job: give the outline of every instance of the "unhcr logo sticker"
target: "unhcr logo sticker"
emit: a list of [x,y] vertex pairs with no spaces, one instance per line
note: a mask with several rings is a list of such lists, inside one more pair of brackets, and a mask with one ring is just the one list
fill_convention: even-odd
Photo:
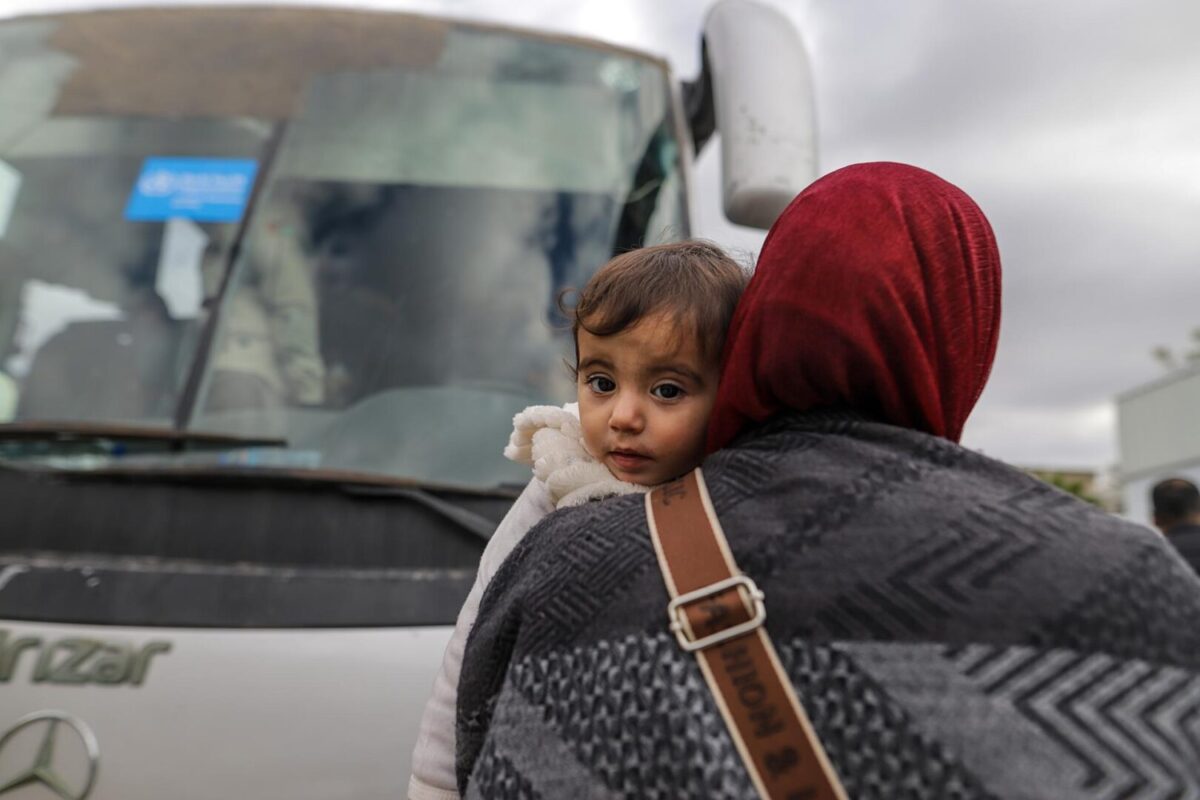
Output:
[[174,218],[182,218],[202,222],[237,222],[242,218],[259,165],[252,159],[171,158],[153,157],[145,159],[125,210],[126,219],[134,221],[163,221]]

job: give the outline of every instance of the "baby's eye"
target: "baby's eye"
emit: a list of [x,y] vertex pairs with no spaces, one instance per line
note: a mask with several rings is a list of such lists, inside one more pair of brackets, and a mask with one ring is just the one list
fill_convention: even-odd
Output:
[[685,393],[684,389],[676,384],[664,383],[655,387],[650,391],[653,395],[661,399],[668,400],[673,400],[681,398]]
[[615,382],[611,379],[602,375],[596,375],[588,378],[586,383],[592,391],[598,394],[608,394],[615,390],[616,386]]

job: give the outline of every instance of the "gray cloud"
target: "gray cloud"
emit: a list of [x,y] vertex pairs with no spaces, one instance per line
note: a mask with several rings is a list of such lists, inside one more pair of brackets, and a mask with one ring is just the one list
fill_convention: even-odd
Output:
[[959,184],[978,200],[995,226],[1005,264],[1005,313],[999,353],[991,382],[964,441],[1013,462],[1103,465],[1116,459],[1110,400],[1116,393],[1162,374],[1149,352],[1155,344],[1181,342],[1200,321],[1200,238],[1195,220],[1200,217],[1200,52],[1193,46],[1200,29],[1200,6],[1166,1],[1131,6],[1114,2],[964,4],[944,0],[895,4],[853,0],[835,5],[810,3],[788,6],[811,42],[817,86],[823,170],[862,160],[900,160],[924,166]]

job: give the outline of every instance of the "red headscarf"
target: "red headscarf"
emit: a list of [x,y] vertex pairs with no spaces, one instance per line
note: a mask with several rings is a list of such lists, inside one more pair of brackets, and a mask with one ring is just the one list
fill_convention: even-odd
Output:
[[766,420],[781,411],[832,407],[849,408],[886,423],[917,429],[957,441],[990,373],[999,330],[1001,280],[999,254],[991,229],[981,210],[964,192],[929,172],[899,163],[872,163],[846,167],[813,183],[788,206],[767,235],[754,275],[736,311],[727,336],[721,382],[708,431],[709,451],[725,446],[748,425]]

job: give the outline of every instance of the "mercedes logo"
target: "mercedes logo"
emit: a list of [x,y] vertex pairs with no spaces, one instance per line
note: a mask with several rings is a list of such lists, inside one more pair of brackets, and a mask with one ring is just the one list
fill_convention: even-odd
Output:
[[[99,757],[98,743],[93,732],[83,721],[62,711],[47,710],[32,713],[20,718],[0,739],[0,757],[4,755],[6,747],[24,741],[37,742],[36,751],[31,764],[11,777],[7,774],[0,774],[0,796],[27,786],[40,784],[62,800],[84,800],[91,791],[98,771]],[[56,745],[72,734],[82,743],[82,752],[86,758],[86,776],[81,782],[77,777],[82,771],[76,769],[66,772],[73,780],[68,780],[60,770],[68,759],[82,762],[78,755],[70,752],[62,753],[56,751]],[[0,758],[0,765],[6,760]]]

